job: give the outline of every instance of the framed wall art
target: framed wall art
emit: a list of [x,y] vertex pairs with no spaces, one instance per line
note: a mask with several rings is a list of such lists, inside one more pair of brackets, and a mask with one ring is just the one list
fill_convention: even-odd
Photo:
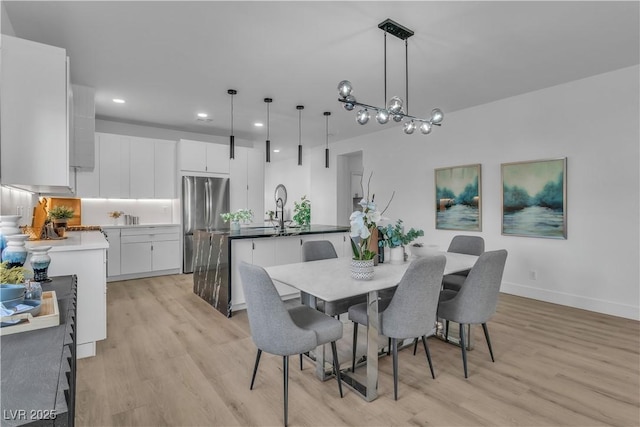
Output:
[[566,180],[567,158],[519,162],[502,164],[502,234],[507,235],[563,239],[567,239],[567,213]]
[[481,231],[481,164],[468,165],[442,168],[435,169],[435,176],[436,198],[435,202],[436,212],[436,229],[475,231]]

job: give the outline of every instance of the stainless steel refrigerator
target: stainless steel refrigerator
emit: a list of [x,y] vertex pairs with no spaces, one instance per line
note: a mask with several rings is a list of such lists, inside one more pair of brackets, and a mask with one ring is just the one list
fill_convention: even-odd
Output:
[[228,229],[229,225],[224,223],[221,217],[221,213],[229,212],[229,179],[191,176],[184,176],[182,180],[182,211],[184,242],[183,265],[183,273],[193,273],[194,247],[194,231],[199,230],[209,231],[213,230]]

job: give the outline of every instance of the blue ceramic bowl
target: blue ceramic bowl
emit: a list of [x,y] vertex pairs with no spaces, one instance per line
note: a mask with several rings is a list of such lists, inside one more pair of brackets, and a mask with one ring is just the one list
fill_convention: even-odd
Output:
[[25,286],[21,284],[0,284],[0,301],[5,302],[3,301],[15,300],[20,298],[24,298]]

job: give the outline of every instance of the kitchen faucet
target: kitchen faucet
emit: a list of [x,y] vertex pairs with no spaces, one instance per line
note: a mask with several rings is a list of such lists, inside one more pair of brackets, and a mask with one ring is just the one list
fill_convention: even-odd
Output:
[[[276,217],[280,218],[279,219],[279,226],[280,230],[284,230],[284,206],[282,198],[278,198],[276,201]],[[278,208],[280,208],[280,216],[278,217]]]

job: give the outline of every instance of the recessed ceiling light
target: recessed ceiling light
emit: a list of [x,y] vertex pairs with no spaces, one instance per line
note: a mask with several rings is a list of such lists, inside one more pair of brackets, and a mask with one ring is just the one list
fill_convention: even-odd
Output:
[[118,98],[114,98],[112,101],[115,103],[124,104],[126,100]]
[[264,125],[264,124],[260,122],[258,122],[254,123],[254,126],[257,127],[263,127]]
[[278,153],[281,151],[278,149],[274,149],[273,151],[274,153]]
[[200,118],[207,118],[208,116],[208,114],[206,113],[197,113],[197,116]]

